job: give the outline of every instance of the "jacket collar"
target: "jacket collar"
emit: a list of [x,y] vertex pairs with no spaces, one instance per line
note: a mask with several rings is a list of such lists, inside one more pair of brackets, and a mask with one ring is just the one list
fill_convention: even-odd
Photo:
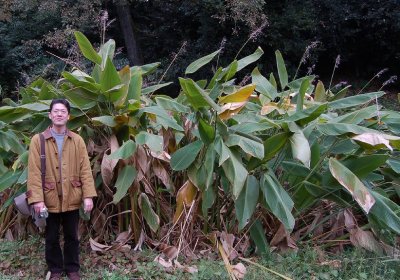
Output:
[[[52,136],[50,129],[51,129],[51,128],[50,126],[42,133],[44,137],[46,140],[53,137]],[[72,138],[72,132],[68,129],[66,129],[66,135],[71,138]]]

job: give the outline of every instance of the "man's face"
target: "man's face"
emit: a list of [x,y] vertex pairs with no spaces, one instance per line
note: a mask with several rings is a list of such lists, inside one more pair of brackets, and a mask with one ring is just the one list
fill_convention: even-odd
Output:
[[65,126],[69,118],[69,114],[67,109],[66,106],[60,103],[55,103],[57,104],[54,104],[52,109],[50,113],[49,111],[49,117],[54,125],[57,126]]

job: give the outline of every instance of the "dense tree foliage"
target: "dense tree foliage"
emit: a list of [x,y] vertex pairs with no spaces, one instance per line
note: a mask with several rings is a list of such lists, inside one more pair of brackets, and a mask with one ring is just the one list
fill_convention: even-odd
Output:
[[[126,45],[117,55],[116,65],[120,59],[122,66],[129,58],[130,64],[140,64],[161,60],[163,68],[148,79],[158,80],[168,67],[165,79],[169,79],[182,73],[184,67],[196,58],[216,50],[223,42],[224,50],[220,57],[221,62],[226,62],[237,54],[246,41],[251,38],[242,52],[244,56],[259,45],[265,50],[265,58],[260,63],[260,69],[266,72],[272,70],[271,62],[276,49],[281,50],[291,70],[295,69],[308,46],[309,53],[303,59],[304,63],[300,69],[303,75],[314,68],[323,78],[329,76],[336,57],[341,55],[341,70],[361,78],[369,78],[387,66],[390,70],[387,75],[392,75],[400,70],[400,12],[398,0],[372,1],[341,0],[337,1],[321,0],[290,1],[238,0],[175,1],[171,0],[130,0],[119,0],[73,1],[67,0],[47,1],[29,1],[1,0],[0,23],[0,84],[3,88],[3,94],[10,96],[17,85],[25,85],[38,74],[51,78],[59,78],[59,73],[65,66],[65,61],[79,63],[76,48],[71,39],[72,30],[82,30],[90,39],[98,44],[107,37],[116,39],[119,46]],[[168,68],[171,61],[175,62]]]

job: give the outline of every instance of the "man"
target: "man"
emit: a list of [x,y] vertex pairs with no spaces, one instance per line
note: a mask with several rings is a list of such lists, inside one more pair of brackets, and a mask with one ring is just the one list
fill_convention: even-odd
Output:
[[[81,137],[67,129],[66,125],[70,115],[70,104],[65,99],[54,99],[50,105],[49,115],[52,125],[43,132],[46,156],[46,168],[44,189],[42,188],[40,154],[40,138],[38,134],[33,137],[29,148],[28,175],[27,187],[30,194],[28,201],[33,207],[35,212],[39,213],[43,208],[47,207],[49,215],[46,221],[45,256],[48,268],[51,273],[51,279],[61,279],[64,269],[67,274],[68,278],[74,280],[80,279],[78,227],[79,219],[79,210],[83,201],[84,212],[90,212],[93,207],[93,198],[96,194],[92,173],[85,143]],[[62,225],[64,238],[64,250],[62,254],[59,238],[60,225]]]

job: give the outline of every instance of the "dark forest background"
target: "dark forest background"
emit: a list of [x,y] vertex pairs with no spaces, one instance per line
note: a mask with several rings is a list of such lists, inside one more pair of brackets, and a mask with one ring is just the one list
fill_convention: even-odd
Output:
[[[80,56],[72,32],[79,29],[98,47],[102,41],[114,38],[119,48],[115,59],[119,68],[126,64],[139,65],[159,61],[162,66],[146,82],[158,81],[161,77],[166,80],[173,80],[182,75],[187,65],[196,59],[220,48],[224,50],[219,60],[222,65],[231,61],[235,56],[242,57],[251,53],[260,45],[265,53],[258,66],[264,74],[273,70],[274,50],[281,50],[293,78],[300,61],[304,61],[299,70],[301,75],[308,72],[317,73],[322,80],[329,79],[335,64],[340,64],[335,73],[337,83],[344,77],[356,86],[364,83],[383,69],[388,68],[376,81],[378,88],[390,78],[394,78],[400,70],[400,1],[396,0],[288,0],[225,0],[188,0],[184,1],[172,0],[120,0],[110,1],[94,0],[90,1],[76,0],[0,0],[0,75],[1,97],[18,98],[18,88],[28,84],[40,76],[52,80],[60,79],[60,72],[69,67],[90,68],[89,64]],[[391,83],[391,89],[397,90],[399,82]],[[170,87],[168,94],[174,95],[174,87]]]

